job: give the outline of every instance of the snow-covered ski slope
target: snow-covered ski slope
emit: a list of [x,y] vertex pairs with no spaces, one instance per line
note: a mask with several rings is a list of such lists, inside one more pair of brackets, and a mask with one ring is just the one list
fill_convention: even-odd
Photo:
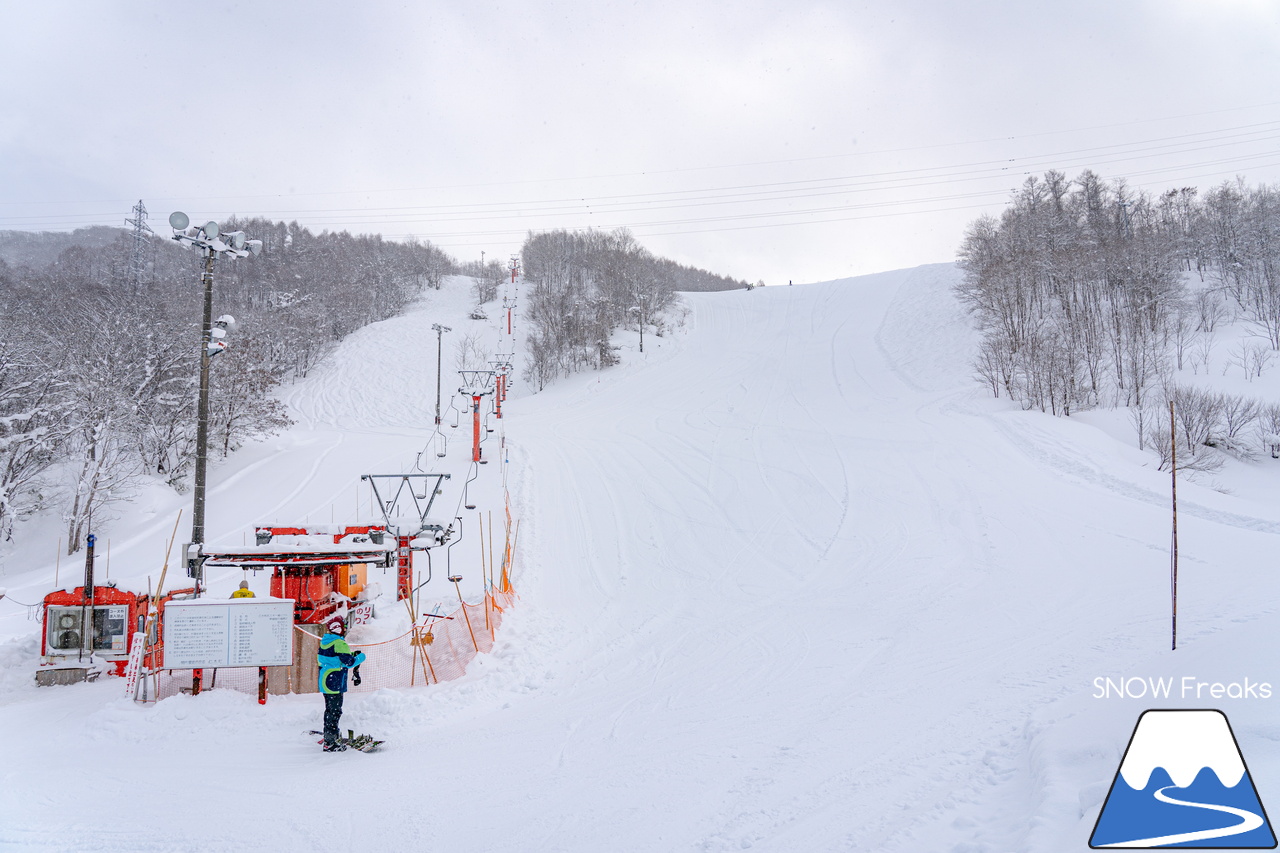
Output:
[[[1265,804],[1280,803],[1279,699],[1093,699],[1095,677],[1151,676],[1275,684],[1276,593],[1271,562],[1280,529],[1280,501],[1231,497],[1202,485],[1180,483],[1180,651],[1168,649],[1168,480],[1148,457],[1080,421],[1015,411],[970,380],[971,330],[949,292],[958,272],[943,264],[829,283],[688,296],[688,329],[663,339],[624,337],[624,363],[608,373],[576,376],[533,396],[519,388],[506,407],[512,497],[522,521],[516,579],[521,598],[504,623],[497,648],[457,683],[349,697],[343,725],[387,739],[379,755],[323,755],[307,735],[321,715],[318,696],[254,699],[220,690],[139,708],[119,697],[118,682],[41,690],[27,686],[30,640],[0,645],[0,725],[9,735],[0,774],[0,850],[91,850],[819,851],[1083,851],[1137,716],[1148,707],[1224,707]],[[301,422],[271,453],[251,450],[219,475],[220,503],[270,504],[295,516],[326,509],[372,462],[408,468],[434,399],[406,400],[383,419],[352,401],[386,394],[377,377],[395,374],[434,389],[434,360],[376,343],[402,333],[433,345],[430,310],[365,330],[290,400]],[[295,477],[307,459],[308,485],[262,496],[263,482]],[[233,530],[240,520],[226,515],[214,529]]]

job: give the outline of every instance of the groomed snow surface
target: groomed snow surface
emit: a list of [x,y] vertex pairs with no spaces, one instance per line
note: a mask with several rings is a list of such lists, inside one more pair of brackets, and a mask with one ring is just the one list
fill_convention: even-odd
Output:
[[[123,698],[120,680],[39,690],[30,684],[39,646],[25,609],[1,601],[0,719],[6,742],[0,768],[0,850],[24,850],[859,851],[1083,851],[1138,716],[1150,707],[1221,707],[1229,717],[1264,805],[1280,810],[1275,556],[1280,523],[1279,463],[1266,459],[1180,486],[1179,651],[1169,652],[1169,482],[1152,457],[1085,420],[1022,412],[985,394],[968,368],[975,336],[950,293],[958,271],[939,265],[827,283],[687,296],[687,326],[665,338],[622,333],[623,365],[559,382],[534,395],[520,382],[505,407],[510,491],[521,526],[515,579],[521,598],[502,627],[496,648],[456,683],[349,696],[343,725],[387,739],[383,753],[326,755],[303,731],[320,725],[319,696],[273,697],[268,704],[222,689],[141,707]],[[239,452],[212,472],[210,537],[233,545],[259,521],[343,518],[360,473],[409,470],[426,442],[435,396],[434,321],[462,327],[465,299],[445,289],[407,315],[353,335],[317,375],[288,395],[299,424],[287,434]],[[144,499],[103,533],[115,541],[112,573],[128,586],[156,573],[180,498]],[[1205,682],[1270,682],[1274,698],[1096,698],[1095,678],[1187,678]],[[34,563],[11,557],[0,580],[17,601],[36,601],[52,586],[52,547]],[[1249,484],[1247,499],[1218,488],[1237,471]]]

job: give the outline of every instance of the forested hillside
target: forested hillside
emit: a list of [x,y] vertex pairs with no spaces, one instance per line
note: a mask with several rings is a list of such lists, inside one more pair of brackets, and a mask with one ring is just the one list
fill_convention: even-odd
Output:
[[[74,246],[62,250],[52,264],[40,267],[0,265],[0,542],[12,538],[16,520],[44,508],[56,509],[67,521],[67,541],[74,549],[93,514],[128,496],[142,477],[159,477],[176,489],[185,490],[194,460],[200,329],[200,256],[159,238],[149,241],[143,274],[132,282],[129,272],[133,241],[123,233],[106,247]],[[248,438],[270,433],[288,424],[287,414],[271,391],[281,383],[302,377],[342,338],[363,325],[395,315],[425,287],[438,287],[455,262],[431,244],[392,242],[344,233],[314,234],[301,226],[253,219],[224,222],[225,230],[241,229],[264,243],[261,256],[217,263],[213,315],[232,315],[236,321],[212,366],[210,450],[223,457]]]
[[[59,235],[0,232],[0,246],[24,248],[12,256],[30,258],[34,263],[7,264],[0,256],[0,543],[12,539],[18,520],[40,510],[56,510],[65,520],[69,550],[81,541],[93,514],[129,496],[143,478],[158,478],[177,490],[186,490],[194,463],[200,339],[200,256],[158,236],[146,241],[140,258],[128,231],[100,228]],[[498,262],[460,264],[431,243],[327,232],[316,234],[294,223],[232,218],[221,224],[224,231],[240,230],[263,243],[260,256],[216,263],[213,316],[230,315],[235,321],[211,369],[210,451],[224,457],[250,438],[271,434],[290,423],[273,390],[305,376],[340,340],[363,326],[396,316],[425,288],[440,288],[444,276],[460,271],[473,277],[477,308],[494,299],[509,270]],[[675,291],[746,287],[741,283],[653,256],[625,232],[585,232],[531,234],[523,249],[524,267],[533,289],[520,311],[532,327],[526,373],[539,389],[558,376],[615,363],[609,334],[623,326],[662,336],[671,322]]]
[[118,241],[126,232],[123,228],[99,225],[80,228],[67,232],[0,231],[0,262],[13,266],[43,267],[55,262],[62,251],[74,247],[102,249]]
[[548,382],[583,369],[601,369],[617,362],[609,337],[617,328],[633,328],[641,332],[641,349],[645,330],[661,337],[678,315],[675,294],[679,291],[710,291],[746,288],[748,284],[659,258],[640,245],[626,228],[609,232],[560,230],[528,235],[522,250],[523,271],[532,286],[523,315],[533,325],[524,377],[541,389]]
[[[1064,415],[1097,407],[1128,407],[1141,446],[1149,445],[1170,456],[1168,404],[1174,402],[1180,463],[1210,465],[1214,458],[1205,447],[1246,455],[1280,445],[1280,401],[1216,392],[1185,380],[1209,369],[1238,372],[1250,380],[1261,377],[1280,349],[1280,189],[1232,181],[1202,194],[1188,187],[1154,197],[1086,171],[1073,181],[1058,171],[1027,180],[1000,218],[982,217],[969,227],[958,256],[966,277],[956,291],[985,332],[975,363],[977,375],[996,396],[1006,395],[1025,406]],[[1220,341],[1219,332],[1228,325],[1238,332]]]

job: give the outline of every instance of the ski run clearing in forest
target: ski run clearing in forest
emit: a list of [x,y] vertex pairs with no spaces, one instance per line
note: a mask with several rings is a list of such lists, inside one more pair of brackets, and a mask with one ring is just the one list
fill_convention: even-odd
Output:
[[[1149,707],[1221,707],[1229,716],[1263,802],[1280,809],[1280,733],[1273,698],[1096,697],[1095,678],[1276,684],[1276,537],[1280,530],[1280,461],[1232,462],[1214,476],[1180,483],[1179,651],[1169,652],[1169,476],[1123,432],[1123,416],[1100,411],[1059,419],[991,398],[971,375],[976,335],[950,292],[960,273],[948,264],[818,284],[689,295],[686,326],[637,350],[634,332],[619,333],[623,363],[604,373],[579,374],[532,395],[520,383],[504,408],[512,505],[522,524],[514,579],[521,598],[503,623],[496,647],[457,682],[348,697],[343,725],[388,741],[377,755],[326,754],[299,733],[319,724],[319,696],[253,697],[220,689],[140,707],[122,697],[119,679],[56,689],[31,685],[39,645],[25,609],[0,602],[0,725],[9,735],[1,769],[0,850],[269,850],[631,851],[1082,851],[1139,714]],[[409,469],[425,444],[435,399],[434,322],[467,329],[465,289],[449,284],[400,317],[360,330],[286,399],[297,426],[235,455],[212,473],[210,536],[235,543],[254,523],[328,517],[350,503],[360,473]],[[181,499],[148,492],[111,525],[113,579],[146,587]],[[53,548],[12,555],[2,580],[17,601],[36,601],[51,587]]]

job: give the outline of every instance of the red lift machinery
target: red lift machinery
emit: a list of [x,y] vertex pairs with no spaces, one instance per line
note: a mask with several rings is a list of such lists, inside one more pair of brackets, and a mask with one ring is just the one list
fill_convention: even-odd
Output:
[[260,526],[255,529],[255,545],[234,549],[204,549],[201,557],[207,567],[271,570],[271,596],[294,600],[294,624],[322,625],[337,614],[358,623],[372,617],[372,605],[366,596],[370,568],[395,569],[396,600],[408,599],[415,589],[411,554],[446,543],[453,533],[452,524],[429,515],[436,497],[442,493],[441,485],[450,474],[363,475],[383,516],[383,524],[344,525]]
[[[122,676],[128,661],[131,637],[144,630],[150,595],[121,590],[112,583],[95,584],[93,570],[95,535],[87,538],[85,580],[83,585],[70,589],[56,590],[46,595],[43,602],[43,629],[41,633],[41,664],[37,671],[37,683],[43,686],[96,679],[105,667]],[[152,625],[152,644],[147,666],[162,667],[163,648],[154,642],[156,626]],[[172,591],[160,599],[156,607],[161,616],[168,601],[192,595],[194,588]]]
[[[255,529],[255,545],[239,549],[205,549],[197,557],[208,567],[235,567],[258,570],[272,569],[271,596],[295,600],[295,624],[322,624],[335,614],[358,620],[372,615],[372,605],[363,599],[368,583],[368,565],[396,569],[396,600],[407,598],[415,591],[411,554],[447,543],[455,531],[451,523],[431,517],[430,510],[449,474],[364,475],[385,521],[381,524],[356,525],[262,526]],[[95,585],[93,576],[94,536],[88,537],[85,584],[69,590],[58,590],[45,595],[41,653],[44,658],[36,676],[41,685],[72,683],[98,677],[104,663],[122,675],[128,662],[131,637],[145,629],[150,595],[122,590],[111,584]],[[157,618],[152,621],[144,666],[150,670],[163,669],[163,617],[167,602],[192,596],[194,587],[167,592],[157,603]]]

